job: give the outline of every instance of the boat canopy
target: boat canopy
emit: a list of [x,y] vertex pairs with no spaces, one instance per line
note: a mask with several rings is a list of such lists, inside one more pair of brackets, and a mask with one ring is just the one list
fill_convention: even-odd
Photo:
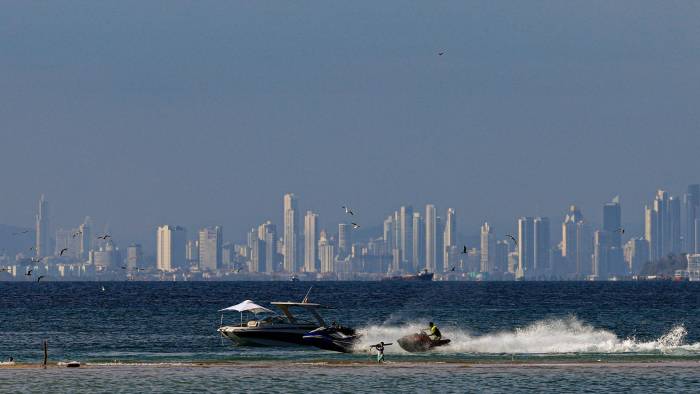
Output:
[[247,312],[251,312],[255,314],[260,313],[274,313],[273,311],[257,304],[250,300],[246,300],[238,304],[219,310],[221,312],[228,311]]

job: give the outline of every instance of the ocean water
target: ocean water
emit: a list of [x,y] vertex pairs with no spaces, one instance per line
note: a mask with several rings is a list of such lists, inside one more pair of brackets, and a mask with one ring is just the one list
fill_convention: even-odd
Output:
[[[569,391],[634,389],[638,391],[697,389],[700,363],[700,284],[684,282],[431,282],[212,282],[138,283],[130,282],[20,283],[0,282],[0,360],[13,355],[21,368],[0,368],[0,392],[41,391],[41,384],[49,384],[61,391],[74,391],[84,387],[88,391],[138,391],[138,387],[152,391],[230,391],[234,384],[263,391],[303,392],[314,387],[352,391],[481,391],[546,390]],[[300,301],[312,285],[310,300],[335,307],[322,313],[325,317],[359,329],[365,335],[356,354],[342,354],[308,348],[266,348],[238,347],[216,334],[222,316],[217,310],[250,298],[263,305],[271,301]],[[425,327],[428,321],[435,321],[452,344],[429,353],[408,354],[395,345],[387,347],[385,365],[376,365],[366,349],[378,341],[390,342]],[[85,366],[77,370],[55,367],[40,371],[34,367],[43,358],[42,341],[48,340],[50,363],[79,359]],[[224,315],[224,322],[238,322],[238,313]]]

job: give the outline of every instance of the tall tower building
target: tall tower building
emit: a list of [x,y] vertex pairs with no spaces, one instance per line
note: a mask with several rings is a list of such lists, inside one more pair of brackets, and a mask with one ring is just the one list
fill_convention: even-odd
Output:
[[578,278],[583,278],[590,274],[592,266],[591,263],[591,254],[592,242],[590,231],[585,221],[581,212],[575,205],[571,205],[567,214],[562,224],[562,257],[564,260],[567,268],[563,270],[565,274],[570,274]]
[[493,268],[493,272],[503,273],[508,272],[508,261],[509,257],[510,249],[508,242],[504,240],[496,241],[494,252],[494,257],[492,266]]
[[288,272],[298,272],[298,226],[299,219],[298,202],[296,197],[292,192],[284,195],[284,264],[284,270]]
[[265,272],[264,259],[264,241],[260,239],[259,235],[259,231],[254,228],[248,232],[247,237],[247,245],[250,252],[249,259],[249,272]]
[[142,267],[143,263],[143,252],[141,244],[133,243],[127,247],[127,267],[130,269],[134,269],[140,267]]
[[621,218],[622,216],[619,196],[616,196],[611,202],[604,204],[603,211],[603,230],[609,233],[610,246],[620,248],[622,244],[622,235],[620,230],[622,227]]
[[37,257],[49,256],[51,254],[50,245],[50,233],[49,210],[49,204],[42,193],[39,203],[38,212],[36,216],[36,238],[35,251]]
[[480,259],[480,272],[495,272],[495,248],[496,246],[495,237],[491,226],[486,222],[481,226],[480,249],[481,254]]
[[304,271],[309,272],[317,272],[319,268],[317,262],[318,260],[317,247],[319,236],[318,219],[318,215],[311,211],[307,211],[304,222],[304,243],[305,247],[304,252]]
[[438,246],[436,237],[437,235],[437,220],[436,209],[433,204],[427,204],[425,214],[425,234],[426,244],[425,251],[426,255],[425,262],[425,268],[434,273],[438,269],[437,262],[437,254],[438,256],[437,246]]
[[401,238],[400,243],[401,266],[402,270],[411,271],[413,267],[413,210],[412,206],[402,206],[400,209],[400,234]]
[[442,254],[443,256],[443,266],[445,271],[449,270],[454,264],[456,262],[450,261],[450,256],[455,256],[450,252],[452,247],[456,246],[456,223],[455,210],[452,208],[448,208],[446,212],[446,217],[444,225]]
[[538,217],[534,219],[534,268],[533,275],[538,275],[551,274],[550,249],[550,222],[548,218],[544,217]]
[[695,225],[694,227],[695,220],[700,218],[700,184],[692,184],[687,187],[687,191],[684,195],[683,206],[684,204],[684,251],[690,253],[695,253],[697,252],[695,240]]
[[668,205],[669,211],[668,215],[669,221],[669,226],[670,248],[669,252],[677,256],[681,253],[682,246],[681,223],[681,200],[677,197],[673,196],[668,199]]
[[206,227],[199,230],[199,266],[202,271],[208,270],[213,271],[222,268],[222,246],[223,242],[222,235],[222,230],[221,226],[214,226],[212,227]]
[[262,250],[260,254],[261,258],[260,265],[261,272],[271,273],[277,271],[278,256],[277,247],[278,240],[276,226],[269,220],[258,227],[258,237],[261,242],[261,246]]
[[351,228],[349,224],[345,223],[339,223],[338,228],[338,254],[339,258],[344,259],[350,253],[351,249],[352,241]]
[[607,280],[609,273],[609,253],[611,244],[610,235],[612,234],[604,230],[598,230],[594,232],[594,249],[592,271],[592,275],[601,280]]
[[92,250],[92,239],[93,241],[91,230],[91,220],[89,216],[84,218],[84,222],[79,227],[78,235],[79,239],[79,251],[78,256],[82,261],[86,261],[88,259],[90,250]]
[[389,215],[384,221],[383,226],[383,239],[385,246],[386,253],[390,255],[393,253],[393,227],[394,229],[393,220],[393,216]]
[[185,259],[186,230],[181,226],[164,225],[157,228],[157,269],[163,271],[172,271],[179,268],[183,268],[187,267]]
[[419,212],[414,212],[413,215],[413,252],[412,271],[416,271],[420,267],[425,266],[425,248],[426,244],[425,237],[425,223]]
[[519,258],[518,263],[518,270],[516,273],[516,278],[523,279],[521,278],[532,277],[535,266],[534,223],[534,219],[531,217],[521,217],[518,221],[518,254]]
[[328,238],[325,230],[320,231],[318,247],[320,260],[320,265],[321,273],[329,273],[334,272],[335,248],[332,242]]

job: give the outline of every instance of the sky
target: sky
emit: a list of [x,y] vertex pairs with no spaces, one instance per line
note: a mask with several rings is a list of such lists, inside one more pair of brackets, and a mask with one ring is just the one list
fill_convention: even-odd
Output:
[[354,207],[362,224],[375,225],[404,203],[421,210],[428,201],[442,210],[456,208],[460,233],[472,234],[485,219],[512,232],[517,216],[548,215],[556,224],[571,203],[579,204],[585,216],[599,222],[603,203],[620,194],[625,222],[640,228],[644,205],[660,187],[681,195],[688,183],[700,183],[700,3],[691,1],[656,2],[642,1],[349,1],[200,1],[40,2],[5,1],[0,16],[0,165],[1,171],[0,223],[31,227],[41,192],[51,201],[53,227],[76,226],[87,215],[122,242],[154,242],[157,224],[180,224],[192,231],[204,225],[223,224],[225,239],[242,242],[246,230],[268,219],[282,223],[282,194],[294,191],[302,211],[314,209],[327,229],[344,218],[341,204]]

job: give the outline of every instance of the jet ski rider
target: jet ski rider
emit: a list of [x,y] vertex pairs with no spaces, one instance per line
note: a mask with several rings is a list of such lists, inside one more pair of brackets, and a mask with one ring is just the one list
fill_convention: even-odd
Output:
[[429,326],[428,330],[430,331],[430,334],[428,334],[429,337],[433,337],[433,340],[440,340],[443,338],[439,329],[433,322],[429,322],[428,326]]

